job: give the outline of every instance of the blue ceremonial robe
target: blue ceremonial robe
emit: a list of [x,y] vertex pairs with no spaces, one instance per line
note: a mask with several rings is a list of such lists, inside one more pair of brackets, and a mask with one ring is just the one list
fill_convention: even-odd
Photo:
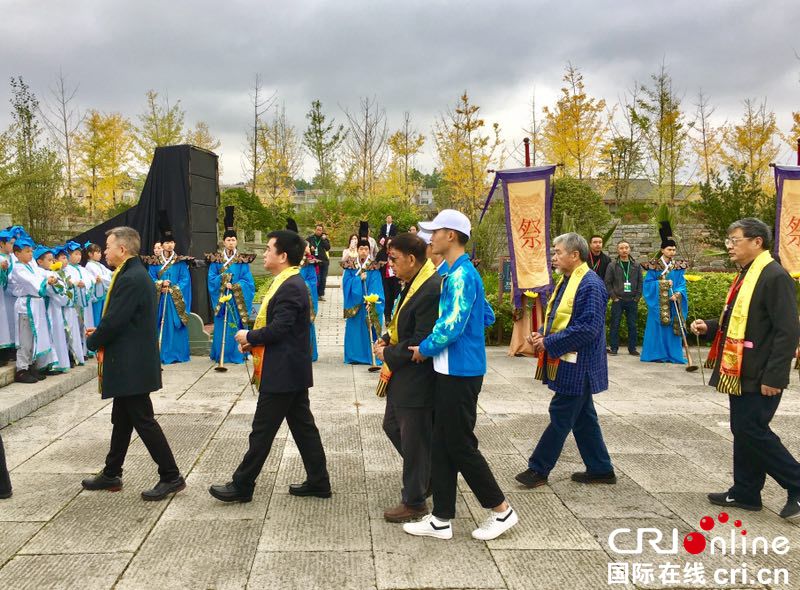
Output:
[[[342,285],[345,312],[358,306],[358,311],[354,316],[346,319],[344,357],[344,362],[350,364],[372,364],[372,355],[371,350],[372,344],[382,334],[380,325],[373,325],[372,335],[368,334],[368,328],[364,295],[375,294],[379,295],[379,301],[375,306],[379,323],[384,316],[384,295],[380,270],[367,271],[367,281],[363,281],[354,269],[344,269]],[[376,359],[376,364],[381,364],[380,360]]]
[[[660,318],[659,289],[659,281],[663,267],[659,270],[647,269],[643,285],[643,296],[647,304],[647,318],[643,344],[640,359],[645,362],[667,362],[679,364],[687,364],[683,349],[681,336],[675,334],[673,326],[676,316],[675,304],[670,300],[670,325],[662,325]],[[685,322],[688,312],[688,304],[686,284],[684,276],[686,269],[681,268],[672,270],[662,278],[673,280],[672,293],[682,293],[679,305]]]
[[[306,264],[300,267],[300,274],[304,280],[309,290],[313,317],[316,318],[318,311],[318,294],[317,289],[318,281],[316,264]],[[316,335],[315,322],[312,321],[310,327],[311,358],[313,362],[318,360],[317,341]]]
[[[160,355],[162,364],[169,364],[190,361],[189,333],[188,327],[183,324],[177,311],[171,293],[162,294],[158,291],[158,320],[157,329],[161,329],[162,316],[164,316],[163,331],[161,335],[161,348]],[[185,302],[185,313],[189,315],[191,307],[191,283],[188,265],[185,261],[174,262],[159,278],[158,273],[162,266],[161,264],[149,266],[149,273],[154,281],[163,280],[169,280],[171,285],[178,286]]]
[[[240,364],[244,363],[245,357],[239,350],[235,338],[236,332],[241,329],[249,329],[240,316],[235,295],[227,304],[227,328],[224,327],[226,305],[221,305],[214,317],[214,325],[213,340],[210,355],[211,360],[219,363],[223,331],[225,334],[224,363]],[[229,282],[240,287],[245,310],[249,313],[252,306],[255,293],[255,283],[248,263],[231,263],[223,273],[232,275]],[[219,301],[221,281],[224,267],[223,263],[213,262],[209,264],[208,281],[209,299],[213,313],[217,308]]]

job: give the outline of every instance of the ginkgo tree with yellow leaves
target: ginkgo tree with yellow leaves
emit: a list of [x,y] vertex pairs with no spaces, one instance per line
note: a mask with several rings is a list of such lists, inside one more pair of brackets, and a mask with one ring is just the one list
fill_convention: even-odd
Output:
[[422,187],[417,176],[413,174],[415,158],[422,150],[426,140],[425,136],[417,132],[413,127],[410,114],[407,110],[404,114],[402,127],[390,135],[387,141],[390,152],[390,160],[386,170],[383,189],[383,193],[393,197],[402,197],[406,202],[410,202],[415,193]]
[[760,188],[773,193],[774,182],[769,164],[775,161],[780,151],[780,132],[777,125],[775,113],[767,107],[766,99],[759,103],[747,98],[744,102],[744,112],[740,121],[725,128],[723,160],[727,165],[743,171],[751,188]]
[[604,113],[606,106],[605,100],[592,98],[586,92],[583,76],[578,68],[571,63],[567,63],[563,79],[564,84],[554,107],[543,107],[544,119],[542,134],[542,148],[547,161],[555,163],[563,163],[562,171],[564,175],[576,177],[580,179],[591,176],[600,156],[600,151],[608,124]]
[[438,208],[454,208],[461,211],[473,220],[488,191],[490,178],[486,171],[493,166],[502,167],[502,160],[500,130],[499,124],[493,123],[489,129],[485,129],[487,123],[480,115],[480,106],[470,102],[468,93],[464,91],[454,108],[447,110],[434,125],[433,136],[436,153],[441,169],[442,185],[436,197]]

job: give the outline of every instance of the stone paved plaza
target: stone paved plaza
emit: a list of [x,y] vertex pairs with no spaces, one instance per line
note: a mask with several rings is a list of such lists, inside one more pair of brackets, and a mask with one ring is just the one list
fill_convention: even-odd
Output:
[[[785,499],[781,488],[768,479],[764,512],[752,513],[730,510],[731,520],[740,518],[750,537],[785,535],[793,546],[787,555],[755,558],[656,554],[650,547],[641,555],[617,555],[608,548],[609,531],[620,528],[654,527],[669,533],[674,527],[682,535],[697,529],[700,517],[719,514],[704,501],[706,492],[726,490],[731,478],[731,447],[726,397],[702,386],[700,373],[689,374],[680,367],[646,364],[626,355],[610,359],[611,390],[594,397],[620,482],[615,486],[583,486],[571,482],[568,475],[582,466],[572,438],[547,486],[529,492],[513,481],[547,422],[548,391],[532,381],[533,361],[505,356],[505,349],[489,348],[489,368],[481,395],[477,431],[482,449],[521,520],[508,535],[487,543],[472,540],[469,533],[485,515],[462,480],[454,538],[450,541],[414,538],[382,520],[382,511],[399,500],[400,460],[381,430],[384,402],[374,395],[376,375],[341,363],[342,328],[340,291],[331,289],[319,315],[320,361],[315,365],[312,404],[328,455],[334,495],[329,501],[288,496],[288,484],[304,480],[301,459],[285,426],[281,430],[250,505],[224,505],[207,494],[210,482],[226,482],[245,450],[255,399],[242,366],[218,374],[206,358],[164,368],[164,388],[153,396],[157,413],[189,486],[165,502],[143,503],[138,493],[156,482],[156,468],[139,440],[132,442],[121,493],[81,491],[80,479],[101,469],[110,434],[110,403],[100,400],[93,380],[3,429],[14,486],[14,498],[0,503],[0,589],[93,588],[147,589],[324,588],[336,589],[401,588],[609,588],[608,581],[608,562],[651,563],[656,578],[642,587],[686,587],[659,580],[659,565],[702,561],[706,569],[739,567],[744,560],[800,575],[800,533],[777,516]],[[792,451],[800,454],[800,404],[796,375],[773,425]],[[728,537],[731,523],[712,531]]]

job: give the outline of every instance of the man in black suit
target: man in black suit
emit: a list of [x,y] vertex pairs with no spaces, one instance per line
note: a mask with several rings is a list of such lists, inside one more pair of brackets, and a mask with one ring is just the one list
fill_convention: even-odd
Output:
[[768,474],[787,490],[788,500],[779,516],[789,519],[800,518],[800,463],[792,456],[769,426],[781,400],[783,390],[788,386],[791,364],[800,336],[794,281],[768,251],[771,233],[767,225],[755,218],[744,218],[730,225],[725,243],[730,257],[741,269],[730,290],[720,320],[695,320],[690,327],[693,332],[714,340],[706,364],[714,369],[709,384],[729,395],[731,430],[733,434],[733,486],[726,492],[709,494],[708,499],[714,505],[731,506],[753,511],[762,509],[761,492]]
[[318,300],[325,301],[325,290],[330,261],[329,252],[331,248],[330,242],[322,224],[318,223],[315,227],[315,232],[307,238],[312,253],[315,258],[319,260],[318,266],[319,272],[317,287]]
[[103,399],[113,398],[111,420],[113,425],[110,448],[103,471],[99,475],[82,480],[84,489],[118,491],[122,486],[122,469],[134,428],[158,466],[159,481],[153,489],[141,492],[144,500],[160,500],[185,488],[185,482],[179,471],[168,443],[155,417],[149,393],[162,387],[156,316],[157,302],[149,274],[139,258],[140,236],[134,228],[118,227],[108,231],[105,256],[109,265],[116,268],[109,289],[102,318],[96,328],[87,329],[87,348],[97,352],[99,385]]
[[396,224],[393,224],[393,219],[391,215],[387,215],[386,219],[386,223],[381,226],[380,233],[378,239],[392,237],[397,235],[397,228]]
[[425,498],[430,483],[433,418],[433,401],[436,379],[431,358],[421,363],[414,363],[408,346],[416,346],[430,334],[437,319],[441,279],[432,263],[426,259],[426,244],[422,239],[408,232],[394,237],[388,252],[388,260],[397,275],[405,283],[386,334],[375,343],[375,355],[384,362],[379,389],[386,392],[387,397],[383,428],[392,443],[403,458],[403,485],[400,504],[383,512],[388,522],[403,522],[424,516],[429,512]]
[[298,268],[305,252],[306,242],[295,232],[287,230],[270,232],[264,256],[264,266],[275,278],[265,297],[253,330],[240,330],[235,337],[243,351],[254,351],[254,356],[259,357],[259,346],[263,348],[259,397],[253,421],[248,450],[228,483],[223,485],[212,485],[208,492],[214,497],[225,502],[251,502],[256,480],[269,454],[273,442],[282,422],[286,420],[299,451],[307,473],[307,480],[301,484],[290,484],[289,491],[291,495],[330,498],[331,491],[325,453],[310,407],[308,389],[313,386],[310,339],[310,307],[308,290]]

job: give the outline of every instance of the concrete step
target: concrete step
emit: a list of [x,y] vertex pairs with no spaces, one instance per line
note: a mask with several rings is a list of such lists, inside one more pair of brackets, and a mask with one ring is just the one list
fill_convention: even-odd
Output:
[[24,417],[78,387],[92,380],[97,374],[96,360],[91,359],[82,367],[76,367],[61,375],[48,377],[44,380],[34,384],[13,383],[14,367],[3,367],[2,372],[4,378],[7,371],[11,370],[11,383],[0,389],[0,428]]

